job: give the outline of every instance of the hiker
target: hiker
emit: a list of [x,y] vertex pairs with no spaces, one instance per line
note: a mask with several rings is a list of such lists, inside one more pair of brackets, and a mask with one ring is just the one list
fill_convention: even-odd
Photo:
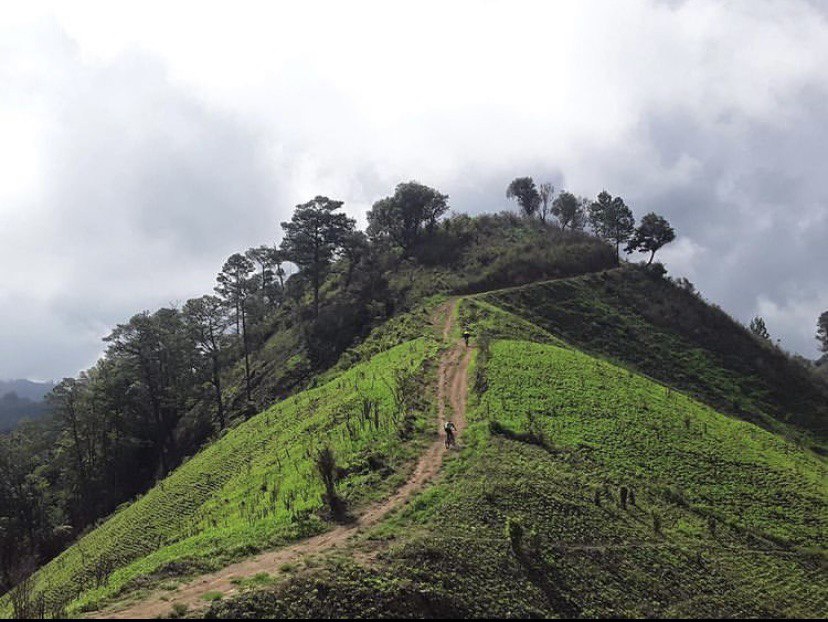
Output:
[[467,328],[466,327],[462,335],[465,342],[465,346],[468,347],[469,345],[469,340],[471,336],[471,331]]
[[454,423],[448,420],[444,425],[444,429],[446,436],[445,445],[447,449],[455,444],[455,435],[456,427]]

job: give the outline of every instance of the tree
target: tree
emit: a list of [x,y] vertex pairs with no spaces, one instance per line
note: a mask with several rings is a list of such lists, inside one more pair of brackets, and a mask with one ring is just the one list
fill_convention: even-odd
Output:
[[540,218],[542,222],[546,222],[547,215],[549,214],[552,207],[552,203],[555,189],[551,183],[545,182],[540,184],[538,190],[540,201]]
[[509,199],[515,198],[525,216],[532,217],[538,209],[541,203],[541,196],[537,189],[533,180],[531,177],[522,177],[513,179],[507,188],[506,197]]
[[273,249],[265,245],[248,249],[245,253],[245,257],[258,267],[257,281],[257,285],[262,305],[264,306],[269,287],[273,280],[274,275],[273,266]]
[[820,350],[828,355],[828,311],[824,311],[818,319],[818,323],[817,338],[820,344]]
[[67,441],[61,443],[61,449],[65,450],[71,457],[67,466],[68,476],[71,481],[70,488],[73,510],[73,522],[77,525],[85,525],[89,517],[87,513],[93,509],[90,497],[90,462],[94,457],[89,455],[95,440],[88,438],[82,419],[82,408],[81,403],[84,383],[73,378],[64,378],[47,397],[50,409],[67,432]]
[[583,229],[585,218],[585,206],[586,200],[577,197],[573,194],[569,192],[562,192],[553,202],[551,208],[551,213],[559,220],[562,229],[566,229],[568,225],[572,229]]
[[603,190],[598,196],[596,201],[589,206],[589,220],[596,234],[603,239],[615,245],[618,263],[620,263],[620,246],[630,238],[635,228],[634,218],[631,211],[626,205],[621,197],[613,197]]
[[187,301],[182,310],[183,318],[196,349],[209,361],[210,381],[213,386],[217,420],[219,430],[223,429],[226,423],[222,392],[221,378],[223,350],[222,345],[222,338],[229,325],[229,319],[226,312],[226,308],[221,299],[215,296],[206,295],[201,297]]
[[370,246],[368,238],[362,231],[351,231],[344,236],[342,246],[342,256],[346,260],[347,264],[345,275],[345,288],[349,286],[353,277],[354,270],[370,250]]
[[666,219],[654,213],[649,213],[642,218],[640,224],[633,234],[625,250],[628,254],[637,251],[644,253],[650,252],[650,256],[647,265],[651,264],[657,251],[665,245],[673,241],[676,236],[675,232]]
[[271,250],[271,260],[275,275],[279,281],[279,286],[280,296],[284,291],[284,281],[286,273],[283,267],[283,264],[286,260],[282,251],[276,247]]
[[770,340],[770,336],[765,323],[762,317],[757,316],[752,319],[749,325],[749,328],[752,334],[757,337],[764,340]]
[[410,255],[412,249],[420,240],[424,232],[432,233],[438,221],[448,210],[448,196],[415,181],[411,181],[397,185],[393,196],[376,201],[367,215],[368,223],[367,234],[374,239],[387,239],[402,249],[404,256]]
[[182,322],[180,313],[176,310],[163,308],[152,314],[145,312],[133,316],[128,323],[118,325],[104,341],[109,344],[107,356],[117,360],[127,380],[133,380],[127,391],[126,407],[131,407],[138,418],[144,413],[150,414],[152,433],[161,468],[162,474],[168,473],[176,454],[175,428],[184,413],[190,389],[193,385],[194,354]]
[[355,221],[343,213],[336,213],[343,205],[343,201],[336,201],[320,195],[311,201],[297,206],[291,221],[281,223],[285,234],[280,247],[286,259],[296,264],[309,280],[313,290],[314,318],[319,316],[319,292],[322,281],[332,262],[339,252],[347,235],[355,229]]
[[242,342],[245,366],[245,384],[247,401],[251,401],[251,396],[248,333],[247,328],[247,299],[251,290],[250,275],[254,270],[253,263],[242,254],[237,253],[228,258],[217,277],[218,284],[214,290],[234,309],[236,332]]

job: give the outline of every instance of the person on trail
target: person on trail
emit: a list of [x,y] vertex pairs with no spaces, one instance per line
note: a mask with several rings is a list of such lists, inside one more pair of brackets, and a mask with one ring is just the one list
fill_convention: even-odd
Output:
[[467,328],[466,327],[462,335],[465,342],[466,347],[470,346],[469,345],[469,340],[471,336],[471,331]]
[[446,421],[444,425],[444,429],[446,436],[445,444],[446,448],[450,448],[451,446],[455,444],[455,435],[456,427],[454,423],[450,421]]

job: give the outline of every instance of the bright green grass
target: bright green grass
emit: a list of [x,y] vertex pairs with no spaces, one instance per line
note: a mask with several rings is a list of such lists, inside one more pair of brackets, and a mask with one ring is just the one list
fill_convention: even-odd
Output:
[[471,297],[463,300],[458,311],[461,325],[469,328],[475,340],[479,341],[482,337],[488,340],[504,338],[521,339],[564,346],[562,341],[548,332],[518,315],[509,312],[486,301],[484,297]]
[[[36,577],[36,590],[45,592],[48,600],[74,600],[69,609],[94,608],[103,599],[115,595],[132,581],[184,561],[198,569],[214,566],[259,549],[324,530],[327,523],[320,518],[323,488],[313,463],[318,449],[327,444],[333,448],[343,473],[339,492],[352,506],[380,496],[404,479],[404,467],[416,456],[433,413],[415,410],[413,443],[401,440],[401,415],[393,395],[398,375],[423,377],[426,361],[435,354],[437,342],[425,338],[404,344],[354,367],[326,385],[285,400],[239,426],[189,460],[139,500],[118,513],[42,569]],[[379,407],[374,415],[362,417],[363,398],[374,400]]]
[[[498,307],[566,341],[568,345],[621,363],[699,399],[720,411],[729,413],[818,448],[828,433],[828,391],[805,369],[769,343],[757,339],[722,311],[662,279],[654,279],[636,269],[624,269],[569,279],[564,279],[482,294],[477,299]],[[502,337],[542,341],[518,331],[509,336],[508,331]]]
[[[447,460],[442,478],[367,535],[369,540],[389,543],[371,566],[334,556],[310,573],[214,605],[213,616],[361,617],[824,617],[828,612],[824,559],[817,551],[824,541],[826,518],[825,466],[823,460],[755,426],[724,415],[638,375],[570,349],[519,341],[494,341],[487,356],[477,356],[470,375],[484,374],[486,391],[470,396],[470,425],[460,440],[462,451]],[[526,530],[522,555],[516,555],[503,531],[507,519],[518,520]],[[511,323],[509,316],[492,312],[477,320],[489,323],[491,332],[506,332],[498,317]],[[622,485],[635,493],[636,502],[623,509],[618,497]],[[528,435],[531,412],[534,432],[547,438],[543,445]],[[661,530],[654,530],[653,515],[659,518]]]
[[787,441],[752,424],[721,415],[694,400],[630,372],[572,350],[524,342],[502,341],[493,344],[487,371],[488,389],[482,399],[479,411],[517,431],[527,431],[530,413],[535,413],[550,443],[564,450],[588,448],[590,458],[604,467],[609,483],[617,486],[638,481],[658,482],[672,488],[697,508],[714,514],[747,528],[806,546],[820,545],[828,527],[826,469],[823,460]]

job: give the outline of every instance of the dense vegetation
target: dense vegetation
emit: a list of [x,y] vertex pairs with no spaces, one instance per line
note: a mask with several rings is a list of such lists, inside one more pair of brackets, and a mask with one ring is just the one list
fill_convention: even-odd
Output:
[[210,614],[219,617],[289,616],[508,617],[548,616],[581,617],[735,617],[824,616],[828,610],[821,543],[828,521],[824,460],[754,425],[718,413],[699,402],[633,372],[573,350],[553,345],[555,338],[502,310],[475,302],[466,306],[465,315],[481,331],[543,342],[498,339],[480,344],[472,427],[464,433],[462,453],[447,465],[445,477],[354,547],[364,553],[340,552],[273,575],[265,588],[253,586],[242,595],[214,603]]
[[[233,559],[326,529],[354,508],[386,494],[403,480],[434,416],[431,368],[438,347],[430,335],[431,315],[444,294],[464,295],[460,317],[478,339],[473,425],[442,480],[369,536],[370,563],[332,555],[314,568],[251,582],[249,594],[214,607],[213,614],[313,615],[825,615],[821,537],[826,527],[825,465],[808,447],[824,449],[828,385],[755,330],[748,330],[702,300],[688,283],[670,281],[652,257],[676,235],[662,217],[648,213],[638,227],[623,199],[603,193],[593,202],[520,177],[507,189],[524,214],[448,215],[448,197],[416,182],[403,183],[371,209],[365,234],[340,212],[341,203],[322,196],[298,206],[279,247],[258,247],[229,257],[217,277],[216,291],[175,308],[140,313],[111,331],[104,359],[77,378],[63,380],[49,397],[52,417],[0,437],[0,591],[19,585],[0,605],[2,613],[57,614],[93,609],[128,592],[222,566]],[[648,253],[647,266],[617,268],[624,251]],[[299,268],[288,278],[286,264]]]
[[48,382],[34,382],[26,380],[18,380],[6,381],[0,380],[0,433],[7,432],[14,428],[19,423],[24,420],[34,420],[47,413],[48,409],[43,400],[44,396],[55,386]]
[[[0,438],[0,592],[8,589],[117,507],[143,493],[207,443],[281,399],[307,387],[378,326],[438,293],[477,291],[603,269],[613,264],[612,252],[600,239],[581,231],[563,231],[558,225],[508,214],[473,217],[458,215],[446,218],[447,197],[418,183],[401,184],[392,196],[377,202],[370,214],[370,237],[354,229],[354,222],[339,212],[342,203],[322,196],[297,207],[279,247],[260,247],[230,256],[218,274],[215,293],[191,300],[181,307],[141,312],[115,328],[106,339],[107,353],[92,369],[61,382],[49,398],[52,417]],[[287,278],[286,264],[294,264],[300,270]]]
[[112,596],[137,579],[154,574],[162,576],[174,567],[176,574],[220,567],[236,557],[325,530],[322,483],[316,473],[316,461],[323,450],[333,451],[337,492],[347,510],[399,485],[412,458],[417,455],[428,421],[434,416],[421,388],[435,347],[435,341],[424,338],[401,345],[347,371],[322,386],[287,399],[237,427],[181,466],[140,499],[122,510],[42,569],[29,589],[43,598],[43,607],[52,614],[72,609],[94,607],[101,598]]
[[25,397],[21,397],[15,392],[10,392],[0,397],[0,433],[10,431],[23,420],[34,420],[44,415],[48,410],[47,405],[41,400],[34,400]]
[[757,338],[719,309],[704,302],[691,287],[678,285],[646,270],[630,268],[487,294],[481,299],[506,309],[581,348],[630,365],[652,377],[695,396],[719,409],[776,430],[792,431],[778,422],[789,424],[812,437],[812,442],[822,446],[828,437],[828,385],[816,381],[811,369],[798,363],[765,339]]

